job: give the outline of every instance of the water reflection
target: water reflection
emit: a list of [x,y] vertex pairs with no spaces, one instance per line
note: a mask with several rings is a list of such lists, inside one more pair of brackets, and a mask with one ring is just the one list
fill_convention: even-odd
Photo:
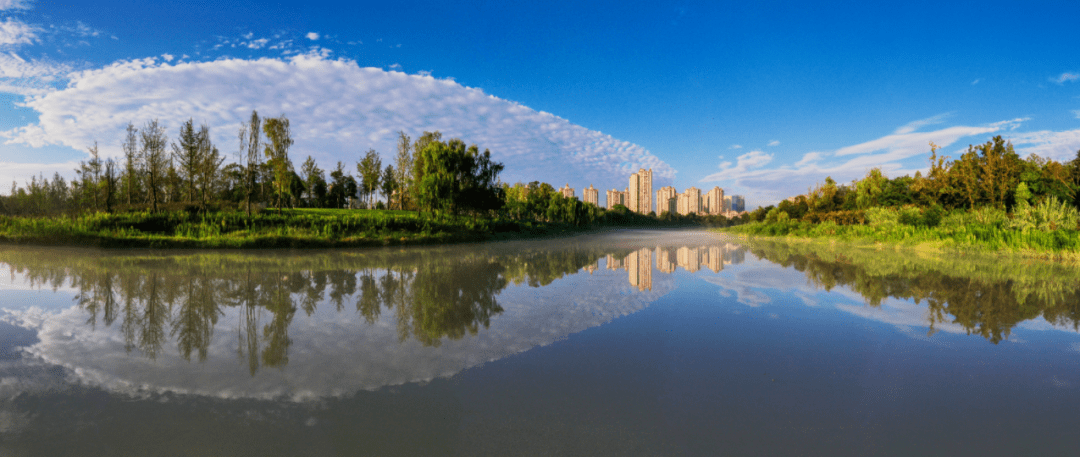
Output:
[[[7,247],[0,256],[12,276],[30,288],[73,288],[76,307],[33,319],[29,310],[9,310],[9,319],[37,329],[42,342],[30,348],[31,353],[53,364],[64,365],[99,384],[137,388],[162,385],[173,391],[265,396],[284,395],[308,397],[441,376],[555,340],[640,309],[674,288],[671,277],[653,278],[653,264],[666,273],[678,266],[692,272],[704,267],[718,272],[724,267],[725,250],[740,251],[743,247],[718,245],[715,235],[698,234],[694,246],[642,247],[634,239],[617,245],[591,241],[515,243],[439,248],[337,252],[257,254],[249,253],[105,253],[98,251],[75,252]],[[185,364],[197,363],[216,381],[177,382],[169,378],[193,376]],[[250,380],[224,379],[230,359],[237,360]],[[281,371],[300,359],[301,368]],[[345,363],[355,367],[312,368]],[[499,330],[490,329],[496,318],[502,318]]]
[[946,255],[844,248],[831,245],[753,240],[750,244],[752,253],[757,257],[804,273],[810,286],[827,291],[843,286],[855,292],[871,307],[878,307],[889,297],[926,304],[925,321],[931,335],[941,325],[957,325],[967,333],[981,336],[994,343],[1008,339],[1012,329],[1022,322],[1040,318],[1055,326],[1080,330],[1080,271],[1071,265],[1002,256],[968,255],[956,254]]

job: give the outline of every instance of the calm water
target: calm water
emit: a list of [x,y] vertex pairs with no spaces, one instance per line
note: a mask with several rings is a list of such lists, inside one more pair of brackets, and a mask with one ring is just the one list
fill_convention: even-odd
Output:
[[1077,268],[1012,259],[855,251],[823,246],[741,242],[708,232],[626,231],[561,240],[382,250],[238,252],[104,251],[0,246],[0,455],[1030,455],[1080,455],[1080,339],[1080,273]]

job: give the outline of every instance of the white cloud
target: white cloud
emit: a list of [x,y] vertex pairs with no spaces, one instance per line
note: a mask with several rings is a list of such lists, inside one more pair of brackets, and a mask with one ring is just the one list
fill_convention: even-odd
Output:
[[810,152],[805,154],[801,160],[795,164],[795,167],[802,167],[820,161],[823,157],[821,153],[817,152]]
[[97,139],[105,156],[119,156],[124,125],[158,118],[171,134],[188,117],[211,126],[215,142],[228,154],[235,148],[235,131],[254,108],[266,117],[285,113],[293,122],[296,140],[293,155],[298,160],[309,154],[327,166],[337,160],[355,162],[360,151],[373,147],[389,158],[393,153],[397,130],[403,130],[414,137],[425,131],[441,130],[446,138],[456,137],[490,150],[507,168],[502,177],[506,182],[539,180],[557,182],[593,183],[599,188],[624,184],[627,175],[639,168],[652,168],[659,184],[674,180],[675,170],[644,148],[571,123],[562,118],[468,88],[449,80],[360,67],[352,60],[333,60],[320,55],[305,54],[286,59],[223,59],[211,62],[182,62],[170,64],[154,58],[119,62],[100,69],[72,73],[66,88],[28,98],[24,105],[39,112],[39,122],[6,132],[11,142],[37,146],[59,143],[79,150]]
[[[765,153],[759,150],[754,150],[737,157],[736,164],[733,165],[730,161],[722,162],[719,166],[721,170],[715,175],[740,175],[751,171],[751,169],[758,168],[767,164],[772,161],[774,155]],[[709,181],[708,177],[702,181],[704,182]]]
[[982,80],[980,79],[976,79],[970,83],[972,84],[970,85],[976,85]]
[[1080,110],[1073,110],[1072,112],[1077,119],[1080,119]]
[[388,67],[392,70],[399,71],[403,68],[402,67],[399,63],[395,63],[391,65]]
[[1075,81],[1080,78],[1080,73],[1075,73],[1065,72],[1055,78],[1051,78],[1050,80],[1059,84],[1063,84],[1066,82],[1070,82]]
[[[929,153],[929,143],[933,142],[944,148],[953,144],[962,138],[1014,129],[1027,119],[1016,119],[980,126],[953,126],[929,132],[915,132],[921,126],[940,122],[945,114],[913,122],[899,128],[892,134],[873,140],[839,149],[832,153],[808,152],[797,163],[766,167],[773,157],[758,151],[742,155],[737,166],[727,162],[721,163],[719,172],[706,176],[700,182],[725,182],[731,191],[746,193],[749,206],[773,204],[782,199],[794,195],[805,193],[808,188],[830,176],[840,183],[862,178],[870,168],[879,167],[888,177],[914,173],[916,169],[907,169],[900,163],[904,160]],[[1052,153],[1059,155],[1073,143],[1070,135],[1054,135],[1044,131],[1044,135],[1012,136],[1014,144],[1019,144],[1017,138],[1030,146],[1026,150],[1030,152],[1042,151],[1040,155]]]
[[166,53],[167,54],[162,54],[161,56],[166,62],[170,62],[174,60],[174,56]]
[[24,0],[0,0],[0,11],[7,10],[20,9],[24,9],[29,8],[29,3]]
[[929,118],[913,121],[895,130],[893,134],[905,134],[913,132],[924,126],[931,125],[941,124],[945,119],[951,115],[951,113],[942,113]]
[[251,49],[260,49],[266,46],[269,40],[265,38],[258,39],[247,42],[246,46]]
[[766,145],[769,146],[776,146],[780,144],[781,143],[777,140],[772,140]]
[[727,149],[739,149],[743,148],[743,146],[738,144],[733,144]]
[[1014,134],[1009,137],[1017,152],[1026,157],[1031,154],[1036,154],[1041,157],[1062,161],[1066,161],[1074,159],[1080,147],[1080,130],[1071,130],[1062,132],[1042,131]]
[[308,40],[315,41],[320,39],[320,34],[316,32],[310,32],[305,35]]
[[10,18],[0,23],[0,46],[7,45],[30,44],[37,40],[37,34],[40,30],[33,26],[24,23],[15,19]]
[[0,53],[0,92],[12,93],[23,95],[41,95],[53,90],[53,86],[60,78],[72,70],[67,65],[37,60],[27,60],[14,53]]

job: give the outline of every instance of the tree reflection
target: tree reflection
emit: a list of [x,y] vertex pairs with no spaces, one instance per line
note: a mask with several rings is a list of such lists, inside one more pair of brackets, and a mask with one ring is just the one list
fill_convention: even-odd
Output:
[[1012,328],[1021,322],[1041,316],[1052,324],[1070,326],[1080,331],[1080,272],[1068,265],[999,256],[955,255],[932,255],[842,248],[808,243],[786,243],[755,240],[750,247],[754,255],[805,273],[810,284],[826,290],[839,286],[847,287],[861,295],[870,306],[879,306],[885,298],[890,297],[928,304],[927,320],[932,334],[936,326],[945,323],[957,323],[970,334],[979,334],[995,344],[1008,338]]
[[463,249],[423,249],[419,250],[313,254],[300,257],[236,254],[198,254],[186,256],[82,256],[54,258],[21,251],[4,252],[4,260],[32,284],[59,288],[67,282],[78,290],[76,302],[88,315],[86,322],[90,326],[118,324],[127,351],[139,351],[151,360],[159,356],[171,339],[183,359],[205,361],[220,317],[229,313],[237,316],[236,352],[253,376],[262,368],[284,367],[289,361],[289,328],[298,310],[310,315],[326,304],[341,313],[353,302],[357,315],[372,324],[384,318],[394,318],[401,342],[412,339],[426,346],[439,346],[445,340],[474,335],[490,325],[491,319],[503,311],[496,297],[510,284],[544,285],[596,263],[602,252],[520,251],[505,256]]

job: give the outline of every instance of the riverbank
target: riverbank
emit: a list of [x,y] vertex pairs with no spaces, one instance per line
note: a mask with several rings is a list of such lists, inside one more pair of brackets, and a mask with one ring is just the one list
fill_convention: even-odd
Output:
[[753,238],[837,242],[852,247],[905,250],[941,253],[1004,253],[1025,258],[1035,258],[1080,264],[1080,231],[1069,229],[1060,229],[1047,231],[1035,229],[1019,230],[1009,228],[997,221],[979,221],[974,216],[969,218],[947,218],[936,226],[883,223],[841,225],[831,222],[815,223],[800,221],[756,222],[716,230]]
[[443,215],[439,216],[408,211],[312,209],[291,209],[282,211],[266,210],[249,216],[242,212],[138,212],[113,214],[99,213],[73,217],[55,217],[37,218],[0,216],[0,243],[111,248],[249,249],[282,248],[344,248],[407,245],[423,245],[565,236],[615,227],[607,225],[580,226],[569,224]]

